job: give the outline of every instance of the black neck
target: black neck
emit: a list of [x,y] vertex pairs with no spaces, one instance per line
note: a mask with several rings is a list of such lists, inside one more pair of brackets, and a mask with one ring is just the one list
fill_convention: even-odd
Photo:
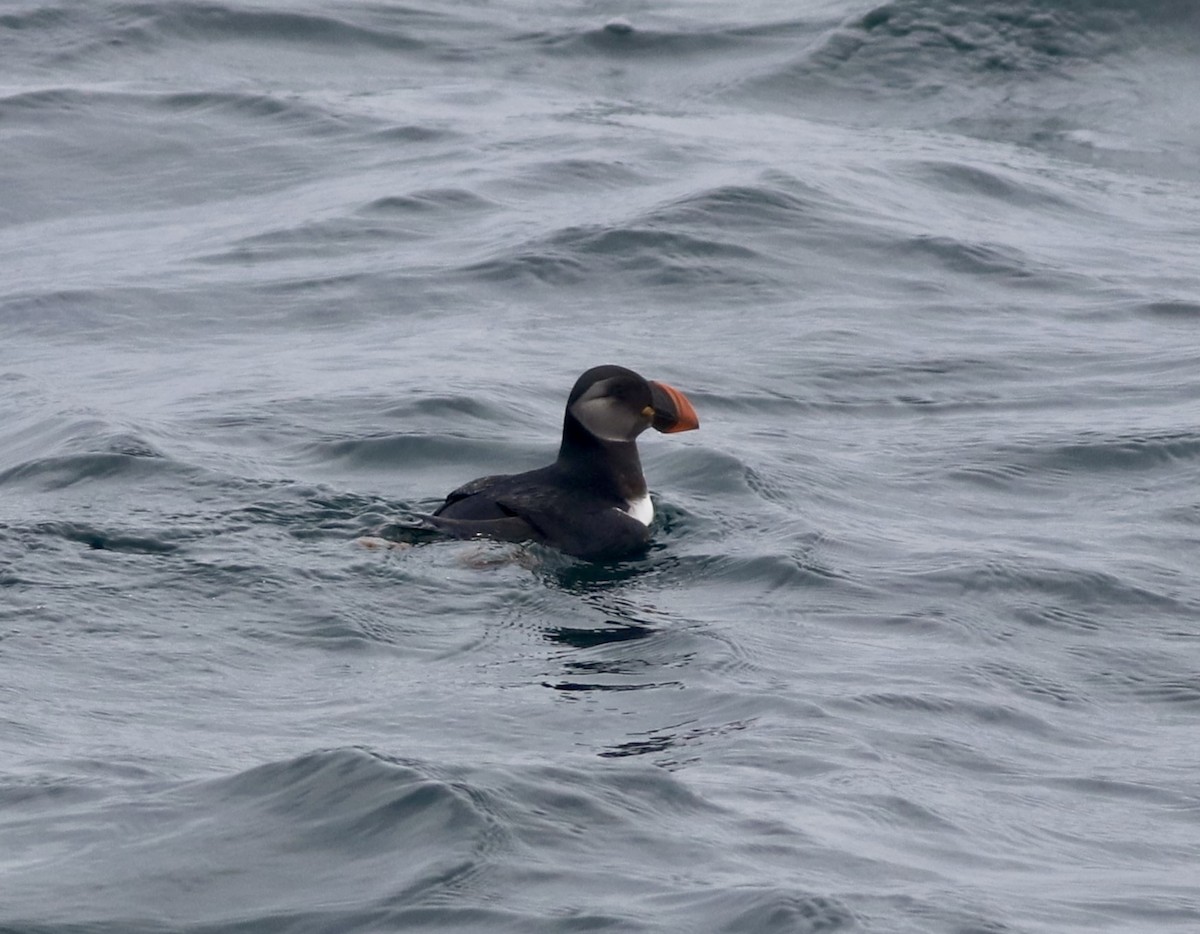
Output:
[[564,419],[563,435],[557,461],[559,468],[604,495],[619,499],[631,500],[646,494],[647,488],[635,442],[609,442],[598,438],[586,430],[568,409]]

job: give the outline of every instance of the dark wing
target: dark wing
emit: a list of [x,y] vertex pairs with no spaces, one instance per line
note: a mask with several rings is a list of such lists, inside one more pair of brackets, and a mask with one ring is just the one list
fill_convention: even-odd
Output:
[[649,529],[619,508],[610,500],[580,495],[578,490],[566,488],[559,481],[552,467],[523,474],[485,477],[473,481],[454,491],[432,516],[421,518],[425,524],[455,538],[464,539],[483,538],[508,542],[534,542],[547,545],[579,558],[601,561],[623,558],[644,550],[649,539]]
[[543,541],[536,529],[515,511],[499,501],[503,493],[521,485],[522,476],[506,475],[492,475],[473,480],[450,493],[443,504],[431,516],[421,517],[424,524],[454,538],[463,539],[487,539],[510,542]]
[[551,546],[575,557],[595,561],[614,560],[630,556],[644,550],[649,540],[649,528],[623,511],[610,505],[595,502],[586,506],[575,500],[539,497],[535,500],[525,500],[515,497],[504,499],[498,504],[528,525],[534,533],[531,539]]
[[490,475],[473,480],[461,486],[450,493],[443,504],[433,514],[440,515],[453,504],[485,492],[510,479],[512,475]]
[[421,518],[425,524],[453,538],[466,540],[477,539],[485,539],[506,542],[523,542],[543,540],[534,527],[522,517],[512,516],[495,519],[455,519],[435,515]]

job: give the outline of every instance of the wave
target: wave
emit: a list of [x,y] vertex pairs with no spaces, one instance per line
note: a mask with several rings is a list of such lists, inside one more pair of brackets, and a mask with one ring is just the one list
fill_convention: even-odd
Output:
[[[1044,558],[1009,555],[988,560],[929,570],[912,576],[913,582],[922,581],[938,590],[948,588],[956,593],[999,594],[1011,605],[1029,608],[1022,611],[1027,619],[1041,624],[1087,631],[1098,627],[1095,615],[1118,606],[1144,610],[1152,610],[1185,618],[1197,609],[1190,601],[1165,589],[1155,590],[1134,581],[1128,574],[1051,562]],[[1055,612],[1060,605],[1046,601],[1061,601],[1069,610],[1065,613]]]
[[824,37],[823,41],[807,54],[803,68],[831,74],[841,72],[851,81],[864,81],[878,87],[938,90],[949,75],[971,76],[990,82],[996,74],[1037,75],[1075,65],[1094,63],[1097,59],[1139,46],[1144,39],[1134,27],[1177,27],[1200,22],[1195,5],[1173,0],[1145,3],[1134,0],[995,0],[983,3],[965,3],[960,0],[895,0],[858,15]]
[[722,186],[703,190],[639,210],[617,223],[566,227],[506,249],[501,255],[465,267],[464,274],[494,282],[533,280],[554,285],[573,285],[599,278],[674,289],[684,285],[737,290],[744,297],[745,291],[782,291],[791,246],[800,238],[822,243],[833,224],[834,200],[816,189],[790,180],[764,180],[760,185]]
[[[645,919],[660,914],[664,898],[671,903],[670,917],[690,929],[789,931],[806,921],[838,926],[851,920],[849,909],[831,897],[799,892],[783,881],[700,891],[673,868],[690,853],[692,872],[734,871],[739,855],[727,852],[733,817],[699,796],[667,770],[624,765],[618,754],[602,769],[522,765],[510,769],[444,764],[387,755],[366,748],[334,748],[272,761],[229,776],[191,782],[146,781],[110,786],[100,796],[47,798],[36,826],[71,843],[46,859],[44,841],[11,833],[5,897],[6,930],[57,932],[83,928],[94,931],[329,930],[385,930],[452,927],[456,930],[658,930]],[[780,845],[804,842],[781,821],[755,831]],[[630,848],[653,857],[661,871],[626,866],[620,856]],[[679,732],[695,744],[708,733],[695,724]],[[525,893],[496,904],[496,891]],[[717,734],[745,727],[730,724],[711,728]],[[572,905],[564,928],[562,904]],[[100,846],[110,858],[94,858]]]
[[[147,118],[173,114],[189,117],[213,116],[234,117],[261,126],[266,121],[330,131],[343,131],[346,124],[345,118],[332,115],[329,110],[295,96],[246,91],[173,91],[169,92],[113,90],[61,86],[14,92],[0,98],[0,116],[7,121],[24,121],[41,124],[57,115],[76,120],[82,111],[97,119],[130,119],[130,115],[139,110],[145,111]],[[107,113],[107,118],[97,116]]]
[[401,7],[372,12],[364,7],[337,15],[298,11],[283,6],[262,8],[197,0],[183,2],[90,4],[85,6],[43,7],[5,14],[0,23],[27,34],[52,33],[58,38],[44,55],[59,66],[91,58],[125,54],[131,49],[145,51],[176,42],[249,42],[261,44],[285,43],[346,49],[367,48],[413,53],[428,49],[429,42],[409,35],[412,25],[437,17]]
[[1200,8],[1181,0],[1142,4],[1132,0],[992,0],[978,4],[955,0],[896,0],[852,17],[787,50],[777,50],[753,73],[746,69],[727,92],[735,101],[851,123],[932,127],[972,137],[1010,142],[1088,163],[1194,179],[1195,132],[1182,116],[1200,89],[1194,45],[1180,39],[1200,26]]
[[300,222],[290,226],[275,228],[233,240],[218,252],[199,254],[193,258],[197,262],[216,265],[278,262],[296,258],[326,257],[332,254],[360,256],[371,249],[392,250],[397,243],[433,239],[444,232],[444,224],[472,218],[496,207],[486,199],[464,189],[425,189],[406,194],[377,198],[342,216]]
[[[99,420],[55,419],[34,419],[23,428],[17,427],[6,433],[9,457],[17,455],[16,462],[0,468],[0,487],[11,485],[31,485],[42,490],[60,490],[83,482],[112,480],[121,481],[144,480],[149,477],[187,472],[185,466],[167,456],[145,437],[132,433],[112,430]],[[35,455],[22,460],[21,453],[31,454]]]
[[1189,431],[1167,431],[1155,433],[1105,433],[1087,430],[1068,440],[1048,439],[999,446],[991,450],[985,459],[961,465],[954,473],[960,477],[1008,486],[1017,483],[1080,483],[1082,475],[1118,471],[1147,472],[1173,470],[1180,465],[1200,460],[1200,433]]
[[573,57],[601,55],[607,58],[646,58],[670,57],[675,60],[690,56],[726,55],[750,44],[747,40],[752,39],[758,31],[735,27],[717,27],[697,29],[644,27],[623,17],[583,28],[567,28],[526,33],[515,37],[515,43],[533,46],[544,53]]
[[969,164],[936,160],[915,163],[910,173],[939,192],[961,194],[973,199],[980,197],[996,200],[1004,204],[1043,210],[1049,208],[1079,213],[1085,210],[1079,202],[1069,197],[1065,188],[1061,186],[1054,187],[1028,174],[1019,174],[999,165]]
[[493,210],[498,206],[492,201],[466,189],[458,188],[418,189],[403,195],[385,196],[374,200],[360,209],[362,215],[386,217],[393,216],[406,217],[415,214],[436,214],[473,213]]
[[306,446],[299,452],[302,458],[318,463],[343,463],[362,469],[410,470],[420,466],[444,467],[467,461],[485,463],[494,458],[501,458],[507,462],[518,462],[518,451],[504,451],[505,445],[492,438],[469,439],[437,434],[387,434],[378,436],[315,442]]

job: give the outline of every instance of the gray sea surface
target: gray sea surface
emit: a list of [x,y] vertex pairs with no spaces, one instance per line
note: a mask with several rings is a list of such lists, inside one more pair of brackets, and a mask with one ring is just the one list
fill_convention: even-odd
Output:
[[[7,934],[387,932],[870,932],[874,934],[1048,934],[1200,931],[1200,5],[1182,0],[751,0],[386,2],[382,0],[10,0],[0,5],[0,929]],[[370,549],[359,539],[478,475],[535,468],[554,457],[566,394],[581,371],[614,362],[682,388],[700,412],[701,431],[642,440],[657,516],[651,552],[624,564],[588,565],[536,547],[464,542]]]

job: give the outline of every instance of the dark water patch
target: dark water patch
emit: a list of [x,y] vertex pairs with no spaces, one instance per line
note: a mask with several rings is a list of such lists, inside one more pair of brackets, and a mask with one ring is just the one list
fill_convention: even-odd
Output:
[[1133,307],[1135,313],[1146,317],[1190,323],[1194,321],[1200,321],[1200,302],[1179,299],[1175,300],[1164,300],[1141,303]]
[[22,10],[6,11],[0,14],[0,27],[16,32],[42,29],[57,25],[72,12],[69,7],[57,6],[46,3],[41,3]]
[[168,4],[129,4],[115,8],[116,25],[107,37],[107,42],[126,42],[133,40],[163,42],[175,39],[252,43],[261,46],[296,44],[339,50],[369,48],[392,52],[418,52],[429,48],[430,40],[415,38],[404,33],[397,22],[386,28],[353,22],[351,10],[340,16],[275,8],[252,8],[222,3],[185,1]]
[[950,271],[981,277],[998,278],[1015,283],[1023,281],[1027,284],[1040,286],[1057,279],[1060,274],[1034,261],[1031,257],[1012,247],[999,244],[973,243],[952,237],[922,234],[903,241],[893,248],[893,252],[905,261],[928,259]]
[[555,245],[581,256],[613,257],[635,269],[655,266],[656,262],[675,261],[708,263],[721,261],[740,262],[757,258],[755,251],[727,240],[703,238],[684,233],[673,232],[650,228],[568,228],[553,239]]
[[1063,10],[1069,13],[1077,12],[1086,13],[1101,11],[1130,19],[1108,21],[1123,24],[1127,22],[1141,22],[1157,27],[1167,27],[1200,26],[1200,8],[1188,0],[1040,0],[1049,11]]
[[656,630],[651,626],[631,623],[621,620],[607,620],[608,625],[596,628],[584,628],[564,626],[551,627],[542,633],[547,641],[577,649],[586,649],[644,639],[652,635]]
[[511,198],[513,191],[560,192],[566,189],[581,198],[586,192],[620,191],[637,186],[649,184],[652,180],[649,174],[634,167],[636,163],[617,163],[577,157],[543,160],[522,166],[518,171],[508,174],[498,188]]
[[[509,454],[504,445],[495,439],[477,439],[444,434],[389,434],[314,442],[300,448],[300,456],[308,462],[325,464],[340,463],[362,469],[393,469],[399,471],[422,467],[451,465],[464,462],[517,462],[521,459],[514,453],[511,457],[500,458],[504,454]],[[459,481],[449,480],[455,486],[472,478],[464,475]],[[449,492],[452,487],[448,487],[442,494]]]
[[418,124],[409,123],[385,127],[371,131],[368,135],[369,140],[385,145],[402,144],[419,144],[450,141],[462,138],[460,134],[442,125]]
[[257,128],[273,124],[306,131],[315,135],[343,135],[351,126],[351,120],[339,113],[304,100],[295,95],[285,96],[251,92],[206,91],[173,93],[151,98],[149,102],[162,109],[191,119],[209,122],[215,117],[224,120],[231,118],[248,123]]
[[455,424],[467,419],[493,423],[502,420],[505,414],[497,406],[480,396],[465,394],[410,393],[402,402],[393,401],[380,412],[385,417],[404,422],[414,419],[427,419],[438,423]]
[[727,185],[701,191],[659,208],[649,215],[649,221],[671,229],[682,225],[685,229],[759,231],[769,235],[774,240],[795,240],[802,231],[819,232],[826,236],[832,235],[844,221],[847,208],[827,193],[796,180],[770,176],[756,185]]
[[54,522],[40,524],[37,529],[40,533],[59,536],[67,540],[85,544],[89,549],[139,554],[168,554],[177,550],[179,546],[156,537],[121,532],[107,531],[85,524],[70,522]]
[[532,249],[518,251],[504,256],[469,265],[463,270],[469,278],[482,280],[486,282],[521,284],[532,282],[549,286],[572,286],[584,281],[588,272],[587,266],[574,258],[542,250]]
[[358,213],[366,216],[399,217],[428,214],[440,216],[466,213],[471,214],[495,209],[497,204],[467,189],[455,188],[432,188],[413,192],[403,195],[392,195],[379,198],[362,207]]
[[[636,738],[605,747],[596,754],[601,758],[618,759],[648,755],[660,757],[653,760],[656,766],[670,770],[679,768],[690,759],[682,753],[708,739],[737,733],[750,729],[755,723],[755,719],[747,719],[706,726],[699,726],[689,723],[682,723],[643,733],[630,734]],[[663,753],[671,753],[664,757]]]
[[1188,464],[1200,460],[1200,432],[1186,431],[1139,434],[1111,434],[1092,431],[1078,433],[1073,441],[1059,443],[1047,442],[1034,448],[1018,449],[1026,460],[1041,466],[1077,472],[1129,471],[1133,472],[1156,471]]
[[971,199],[982,197],[1005,204],[1040,210],[1051,208],[1077,211],[1081,207],[1047,184],[1040,184],[1008,170],[1001,166],[937,161],[925,161],[913,164],[913,172],[938,192],[959,194]]
[[243,237],[216,253],[203,253],[193,257],[195,262],[214,265],[260,266],[269,263],[305,259],[316,259],[348,255],[356,257],[365,250],[380,249],[388,245],[420,238],[420,232],[397,225],[368,224],[359,219],[338,218],[311,222]]
[[525,245],[489,260],[467,266],[463,271],[474,279],[518,284],[532,280],[545,285],[570,286],[617,276],[631,283],[654,288],[673,288],[685,286],[729,287],[739,289],[772,285],[773,279],[750,270],[774,263],[755,250],[727,239],[662,230],[651,227],[569,227],[542,241]]
[[[626,638],[589,647],[580,652],[574,647],[554,657],[564,677],[570,679],[590,679],[598,690],[626,690],[665,685],[662,681],[648,682],[648,676],[661,675],[667,670],[688,669],[696,659],[694,641],[687,632],[658,628],[632,639]],[[625,632],[636,632],[636,624],[622,623]],[[682,686],[678,680],[670,681],[669,686]]]
[[[588,562],[575,560],[548,549],[536,547],[530,550],[536,556],[538,572],[541,578],[556,589],[581,596],[612,591],[620,591],[651,576],[670,574],[678,567],[676,560],[663,554],[667,549],[660,543],[652,543],[647,559],[610,562]],[[622,613],[620,623],[642,627],[645,621],[636,614]]]
[[178,464],[163,458],[117,453],[98,452],[86,454],[56,456],[36,459],[0,471],[0,486],[28,484],[45,491],[60,490],[83,483],[107,481],[120,482],[146,481],[151,478],[187,473]]
[[562,680],[554,682],[543,682],[543,686],[560,692],[569,693],[614,692],[639,691],[664,688],[682,689],[685,685],[679,681],[659,681],[639,683],[611,683]]
[[690,31],[643,28],[628,20],[611,20],[582,31],[536,32],[515,37],[518,43],[535,46],[542,52],[573,57],[588,55],[601,55],[607,58],[681,59],[686,57],[725,54],[747,44],[746,37],[729,30]]

